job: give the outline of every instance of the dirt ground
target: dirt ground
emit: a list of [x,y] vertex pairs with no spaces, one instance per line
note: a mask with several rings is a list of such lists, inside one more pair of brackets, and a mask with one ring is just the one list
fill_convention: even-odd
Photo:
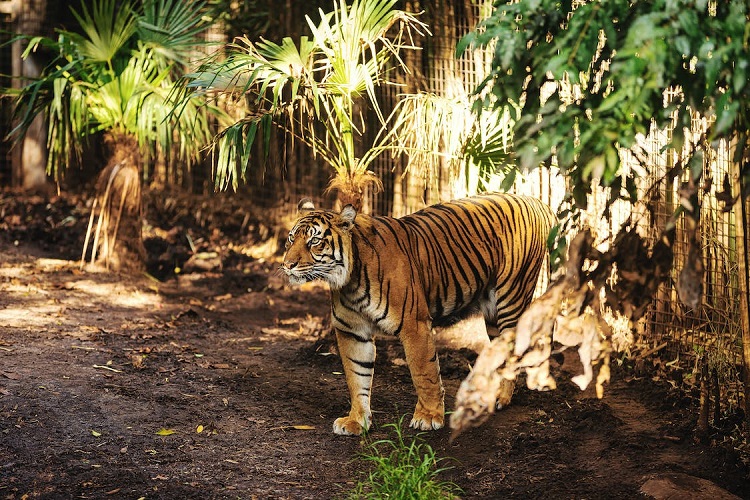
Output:
[[[87,217],[83,200],[21,201],[7,193],[0,197],[0,481],[0,498],[197,498],[319,499],[342,498],[369,466],[357,457],[364,450],[360,438],[334,436],[331,422],[348,411],[348,401],[341,365],[327,334],[328,297],[324,286],[287,287],[276,272],[278,261],[251,257],[239,250],[266,231],[260,222],[237,215],[239,208],[227,209],[228,218],[243,221],[232,227],[220,227],[214,214],[201,220],[197,210],[189,210],[192,220],[169,215],[164,206],[150,213],[150,273],[163,279],[80,270],[77,258]],[[698,443],[693,437],[695,402],[662,385],[617,369],[602,401],[568,382],[574,364],[567,355],[555,368],[560,389],[542,394],[519,386],[511,406],[450,444],[448,428],[422,435],[450,468],[439,477],[457,484],[468,498],[646,498],[640,489],[652,477],[670,477],[692,491],[691,498],[750,498],[750,473],[731,445]],[[396,339],[380,338],[373,392],[374,427],[371,439],[393,437],[384,425],[410,415],[416,400],[401,348]],[[469,351],[445,349],[440,354],[448,408],[452,408],[456,390],[474,358]],[[723,489],[711,492],[701,479],[707,480]]]

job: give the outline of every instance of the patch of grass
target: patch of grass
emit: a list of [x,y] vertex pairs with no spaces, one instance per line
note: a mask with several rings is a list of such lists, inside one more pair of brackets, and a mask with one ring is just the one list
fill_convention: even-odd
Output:
[[359,459],[373,464],[365,479],[360,480],[347,497],[351,500],[368,499],[426,500],[447,499],[455,499],[462,492],[458,486],[451,482],[439,481],[437,475],[451,467],[438,467],[445,459],[437,457],[435,452],[429,444],[425,443],[420,433],[410,439],[403,434],[402,428],[403,418],[397,423],[387,424],[383,427],[393,428],[393,438],[380,440],[365,444],[365,449]]

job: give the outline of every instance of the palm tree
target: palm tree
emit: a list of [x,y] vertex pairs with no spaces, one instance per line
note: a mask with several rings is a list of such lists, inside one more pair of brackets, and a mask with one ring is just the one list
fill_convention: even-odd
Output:
[[109,161],[99,176],[97,206],[100,212],[92,253],[92,261],[99,254],[107,265],[113,267],[141,267],[145,258],[141,239],[140,200],[141,183],[149,165],[158,157],[189,164],[197,159],[202,146],[209,143],[211,136],[209,115],[218,112],[213,106],[203,106],[194,99],[182,102],[182,114],[173,113],[174,106],[170,99],[172,91],[200,40],[198,35],[206,26],[203,20],[205,3],[174,0],[95,0],[90,11],[83,2],[79,11],[73,11],[81,32],[59,31],[57,38],[29,37],[24,57],[44,47],[54,55],[54,59],[31,84],[21,89],[4,89],[15,96],[14,115],[19,123],[10,134],[16,141],[21,138],[36,116],[44,115],[48,122],[48,173],[59,181],[69,166],[79,163],[84,150],[94,138],[109,146]]
[[361,136],[364,129],[364,117],[358,110],[365,104],[384,125],[385,119],[376,99],[375,87],[388,81],[389,72],[399,66],[406,70],[399,56],[400,50],[415,48],[411,40],[413,32],[420,33],[427,28],[411,14],[393,8],[397,0],[354,0],[351,6],[339,0],[331,13],[320,12],[321,21],[316,24],[306,17],[313,37],[301,36],[297,43],[287,36],[280,44],[264,39],[254,42],[244,37],[229,45],[222,61],[215,60],[201,66],[197,72],[186,76],[184,95],[209,94],[216,96],[235,96],[240,104],[248,101],[250,112],[219,132],[212,142],[217,150],[216,185],[218,189],[237,188],[239,180],[244,178],[252,147],[260,132],[267,141],[274,124],[312,148],[313,152],[331,166],[335,174],[328,188],[337,190],[339,199],[360,209],[365,186],[380,182],[368,168],[374,158],[388,146],[376,143],[359,158],[355,152],[355,136]]

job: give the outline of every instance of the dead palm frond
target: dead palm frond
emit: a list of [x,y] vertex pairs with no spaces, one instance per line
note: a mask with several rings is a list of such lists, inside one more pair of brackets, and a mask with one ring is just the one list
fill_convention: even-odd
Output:
[[[133,236],[140,237],[140,227],[128,228],[126,240],[122,241],[119,234],[121,223],[125,214],[125,220],[136,220],[139,225],[142,208],[141,201],[141,186],[138,168],[134,165],[120,162],[105,169],[100,173],[97,190],[99,194],[94,200],[83,248],[81,260],[81,269],[84,265],[91,241],[91,252],[90,261],[93,265],[99,258],[104,264],[106,269],[127,267],[124,263],[113,261],[116,245],[135,246],[137,253],[139,243],[131,240]],[[92,242],[91,238],[95,219],[96,223]]]

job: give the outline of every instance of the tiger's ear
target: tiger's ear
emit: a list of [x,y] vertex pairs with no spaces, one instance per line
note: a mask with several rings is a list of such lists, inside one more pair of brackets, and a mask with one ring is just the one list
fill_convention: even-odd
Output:
[[309,198],[302,198],[298,204],[298,217],[304,215],[309,211],[316,210],[313,201]]
[[350,229],[352,227],[357,214],[356,210],[350,203],[344,207],[339,215],[340,221],[340,226],[346,229]]

